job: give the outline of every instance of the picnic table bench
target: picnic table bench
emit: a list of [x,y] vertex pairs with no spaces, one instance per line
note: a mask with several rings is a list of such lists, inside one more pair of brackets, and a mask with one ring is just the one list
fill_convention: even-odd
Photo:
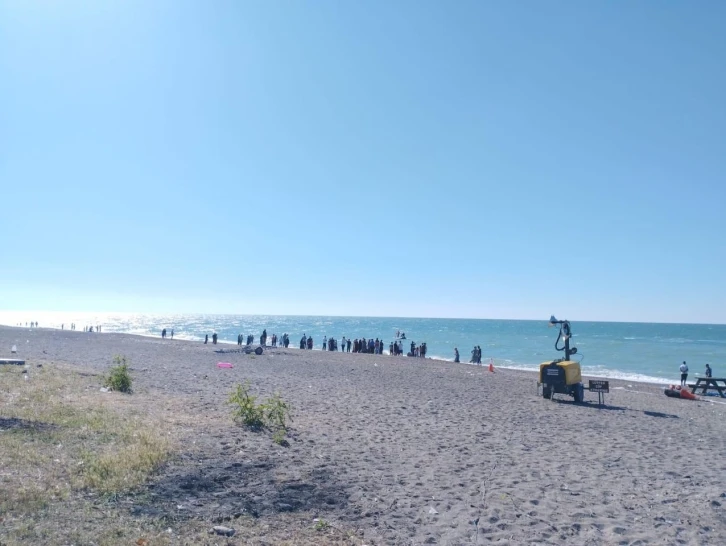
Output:
[[726,398],[726,378],[720,378],[698,377],[695,383],[687,384],[691,388],[691,392],[695,394],[698,389],[701,389],[702,394],[706,394],[708,390],[713,389],[718,391],[720,397]]
[[0,358],[0,365],[6,364],[13,365],[23,365],[25,364],[25,360],[21,359],[13,358]]

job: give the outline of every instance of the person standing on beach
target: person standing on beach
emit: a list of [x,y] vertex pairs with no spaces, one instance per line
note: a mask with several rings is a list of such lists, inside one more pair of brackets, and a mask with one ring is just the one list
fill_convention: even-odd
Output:
[[208,336],[209,338],[208,334],[205,334],[205,337],[204,344],[208,344]]
[[712,376],[712,370],[709,364],[707,363],[705,366],[705,375],[707,378],[711,378]]
[[460,357],[458,349],[459,348],[455,348],[455,358],[454,362],[456,363],[460,363]]
[[324,338],[322,344],[322,350],[327,350],[327,336],[324,336]]
[[[172,328],[171,333],[171,338],[173,341],[174,335],[174,331]],[[100,330],[100,325],[99,327],[99,332]]]
[[686,386],[686,384],[688,373],[688,367],[685,360],[680,367],[681,377],[681,386]]
[[217,344],[218,336],[216,332],[212,335],[213,344]]

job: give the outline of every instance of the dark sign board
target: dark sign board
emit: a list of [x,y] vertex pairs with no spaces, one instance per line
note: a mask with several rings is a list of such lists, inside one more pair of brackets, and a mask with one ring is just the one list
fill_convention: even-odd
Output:
[[603,380],[589,380],[589,390],[592,392],[605,393],[609,393],[609,381]]

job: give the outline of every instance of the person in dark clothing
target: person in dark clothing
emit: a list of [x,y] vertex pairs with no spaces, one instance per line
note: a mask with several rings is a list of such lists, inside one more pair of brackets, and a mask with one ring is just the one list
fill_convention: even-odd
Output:
[[218,336],[216,332],[212,335],[213,344],[217,344]]
[[705,375],[707,378],[711,378],[712,376],[712,370],[709,364],[707,363],[705,366]]
[[161,335],[162,339],[166,338],[166,329],[163,329],[161,333]]
[[205,337],[204,344],[207,344],[208,342],[208,336],[209,338],[208,334],[205,334]]
[[457,363],[461,362],[460,361],[460,357],[459,353],[458,348],[455,348],[455,358],[454,362]]

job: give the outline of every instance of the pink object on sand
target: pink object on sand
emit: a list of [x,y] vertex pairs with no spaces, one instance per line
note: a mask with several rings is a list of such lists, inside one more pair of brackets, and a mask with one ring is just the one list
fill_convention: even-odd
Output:
[[225,362],[219,362],[217,365],[218,368],[233,368],[233,366],[231,363]]

